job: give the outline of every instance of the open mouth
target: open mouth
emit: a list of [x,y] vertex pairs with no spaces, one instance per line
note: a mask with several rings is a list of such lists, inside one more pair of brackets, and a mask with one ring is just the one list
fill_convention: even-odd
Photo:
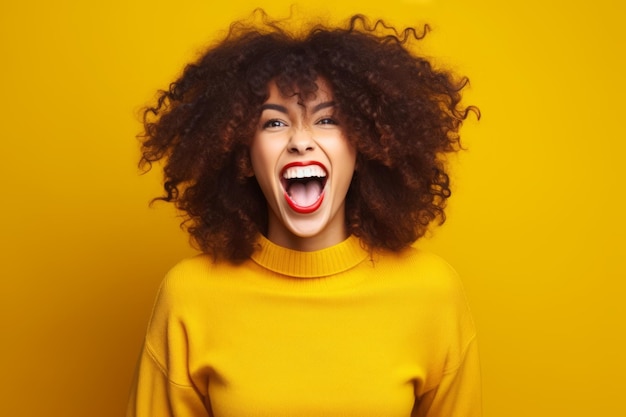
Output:
[[315,162],[298,162],[286,165],[283,169],[281,176],[281,183],[283,187],[285,199],[291,208],[296,212],[304,214],[313,212],[319,208],[322,203],[324,196],[324,190],[327,179],[327,172],[325,168],[322,164]]

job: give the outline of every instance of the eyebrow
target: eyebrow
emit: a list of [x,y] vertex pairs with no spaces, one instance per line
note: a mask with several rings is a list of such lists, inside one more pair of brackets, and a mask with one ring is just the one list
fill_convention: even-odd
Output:
[[275,110],[286,114],[288,113],[287,108],[281,105],[269,103],[266,103],[261,106],[261,112],[265,110]]
[[333,101],[326,101],[328,102],[323,102],[318,104],[313,107],[312,112],[315,113],[321,110],[326,108],[335,106],[335,102]]
[[[278,104],[268,103],[264,103],[261,107],[261,112],[265,110],[275,110],[283,113],[288,114],[288,111],[286,107]],[[321,110],[326,108],[335,106],[337,104],[333,101],[326,101],[328,102],[323,102],[316,105],[312,108],[312,113],[315,113]]]

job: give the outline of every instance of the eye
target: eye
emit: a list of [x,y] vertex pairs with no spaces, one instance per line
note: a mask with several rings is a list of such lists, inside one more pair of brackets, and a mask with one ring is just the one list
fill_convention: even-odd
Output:
[[261,124],[264,129],[278,128],[287,126],[286,123],[278,119],[271,119]]
[[324,117],[317,121],[316,124],[321,125],[337,125],[339,124],[334,118],[330,117]]

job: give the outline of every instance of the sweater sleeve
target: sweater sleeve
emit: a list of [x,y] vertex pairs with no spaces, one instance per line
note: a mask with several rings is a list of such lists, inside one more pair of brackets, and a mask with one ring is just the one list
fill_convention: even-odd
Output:
[[210,413],[205,406],[204,402],[193,386],[181,385],[170,380],[164,368],[158,363],[149,347],[145,345],[141,355],[132,388],[126,416],[131,417],[211,417]]
[[437,386],[426,392],[417,400],[411,417],[478,417],[482,416],[480,371],[476,339],[472,338],[465,350],[462,361],[453,369],[446,371]]
[[200,392],[192,380],[188,367],[189,343],[185,320],[184,303],[187,290],[179,284],[180,280],[176,280],[177,271],[170,272],[162,284],[157,296],[133,382],[126,417],[212,417],[208,398]]
[[417,391],[412,417],[482,417],[482,394],[479,355],[476,334],[476,328],[462,283],[457,273],[448,263],[436,262],[431,270],[435,281],[438,285],[433,287],[431,295],[436,305],[431,305],[432,309],[440,308],[437,312],[437,332],[431,335],[436,351],[434,363],[424,387],[424,391]]

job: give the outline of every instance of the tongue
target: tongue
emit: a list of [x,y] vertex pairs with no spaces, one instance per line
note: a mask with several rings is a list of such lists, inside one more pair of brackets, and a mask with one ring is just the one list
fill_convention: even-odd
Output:
[[318,198],[321,193],[322,189],[320,182],[315,180],[304,183],[297,182],[291,185],[289,192],[291,199],[299,206],[303,207],[307,207],[312,205],[316,202]]

